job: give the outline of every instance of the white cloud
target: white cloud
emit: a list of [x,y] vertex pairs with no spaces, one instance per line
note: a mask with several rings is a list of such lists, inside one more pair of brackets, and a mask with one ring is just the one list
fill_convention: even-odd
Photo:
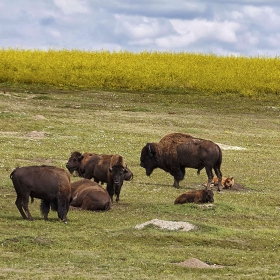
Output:
[[118,33],[127,35],[131,38],[137,39],[154,38],[166,35],[172,32],[172,25],[166,20],[144,17],[138,17],[119,15],[114,15],[117,22],[116,31]]
[[82,0],[53,0],[56,6],[57,6],[62,10],[64,14],[68,15],[76,13],[87,13],[88,11],[87,2]]
[[180,35],[184,36],[186,35],[195,38],[196,40],[208,38],[212,40],[214,38],[220,41],[228,42],[233,43],[237,40],[236,36],[236,32],[239,28],[239,24],[234,22],[225,21],[223,22],[212,21],[206,20],[197,19],[190,21],[174,20],[170,20],[175,29]]

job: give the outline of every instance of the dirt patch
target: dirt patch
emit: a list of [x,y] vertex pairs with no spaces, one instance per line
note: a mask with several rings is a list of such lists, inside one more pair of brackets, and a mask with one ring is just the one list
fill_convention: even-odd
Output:
[[34,118],[32,119],[41,120],[46,120],[46,118],[42,115],[36,115],[32,117]]
[[137,224],[135,228],[138,229],[142,229],[147,226],[150,225],[156,225],[154,226],[161,228],[159,229],[171,230],[188,231],[192,230],[196,228],[196,226],[187,222],[178,222],[161,220],[157,219],[154,219],[147,222],[138,225]]
[[237,146],[232,146],[219,143],[215,143],[223,150],[247,150],[247,148],[245,148]]
[[26,137],[35,138],[44,138],[46,135],[46,133],[42,131],[32,131],[30,132],[25,134]]
[[[233,183],[235,184],[230,188],[224,189],[226,188],[221,189],[221,192],[239,191],[247,191],[250,189],[245,188],[245,186],[241,184],[237,183]],[[211,186],[212,191],[213,190],[217,190],[217,186]]]
[[213,208],[214,208],[214,204],[210,203],[205,203],[207,204],[198,204],[200,208],[204,209]]
[[213,268],[221,268],[224,266],[213,264],[215,265],[210,265],[195,258],[191,258],[187,260],[179,263],[176,263],[177,265],[186,267],[195,268],[208,268],[206,269]]

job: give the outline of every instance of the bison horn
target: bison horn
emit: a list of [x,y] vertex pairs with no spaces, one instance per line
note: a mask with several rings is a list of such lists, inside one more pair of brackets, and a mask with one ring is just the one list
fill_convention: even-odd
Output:
[[149,143],[148,148],[148,152],[150,157],[153,157],[153,154],[151,149],[151,145]]

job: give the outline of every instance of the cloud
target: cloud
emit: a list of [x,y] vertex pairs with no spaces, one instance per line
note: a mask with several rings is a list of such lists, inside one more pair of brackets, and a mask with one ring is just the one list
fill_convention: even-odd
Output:
[[0,33],[0,47],[37,48],[35,49],[58,48],[93,50],[107,49],[112,50],[125,50],[136,52],[145,50],[158,51],[179,51],[223,54],[262,55],[279,55],[280,8],[277,1],[269,0],[238,0],[234,1],[210,0],[191,1],[179,0],[133,0],[110,0],[106,1],[96,0],[54,0],[50,1],[40,0],[35,1],[23,0],[1,0],[0,5],[1,15],[0,22],[1,26]]
[[86,13],[88,12],[87,1],[81,0],[53,0],[53,1],[57,7],[58,7],[62,10],[64,14],[68,15],[78,13]]

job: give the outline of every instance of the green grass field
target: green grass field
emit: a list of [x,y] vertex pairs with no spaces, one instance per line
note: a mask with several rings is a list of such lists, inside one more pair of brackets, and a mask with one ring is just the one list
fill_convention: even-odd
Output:
[[[280,103],[277,96],[260,100],[237,96],[211,96],[204,94],[134,92],[65,90],[50,89],[43,87],[24,87],[3,85],[0,94],[0,148],[1,152],[0,171],[0,248],[1,252],[0,267],[0,278],[9,279],[279,279],[280,243],[279,235],[280,195],[279,170],[280,132]],[[56,212],[49,213],[49,221],[45,222],[39,210],[39,199],[29,206],[34,222],[23,220],[14,203],[16,196],[9,175],[16,166],[49,164],[65,168],[70,153],[74,151],[103,153],[118,153],[124,156],[129,168],[135,173],[133,181],[124,183],[118,204],[114,203],[112,210],[105,212],[69,211],[67,225],[58,220]],[[139,166],[141,149],[148,142],[158,142],[162,136],[172,132],[183,132],[229,146],[241,147],[245,150],[223,150],[222,173],[226,176],[234,176],[236,182],[245,186],[246,191],[223,191],[214,195],[214,208],[202,208],[195,204],[173,205],[175,198],[185,191],[202,188],[201,184],[207,180],[204,169],[198,177],[195,169],[188,169],[179,189],[172,188],[173,177],[158,168],[150,177],[146,177],[144,169]],[[198,229],[188,232],[160,230],[152,225],[139,231],[135,226],[155,218],[170,221],[185,221],[194,224]],[[182,267],[175,264],[194,257],[208,264],[225,266],[217,269],[205,269]],[[71,177],[73,181],[79,178]]]

